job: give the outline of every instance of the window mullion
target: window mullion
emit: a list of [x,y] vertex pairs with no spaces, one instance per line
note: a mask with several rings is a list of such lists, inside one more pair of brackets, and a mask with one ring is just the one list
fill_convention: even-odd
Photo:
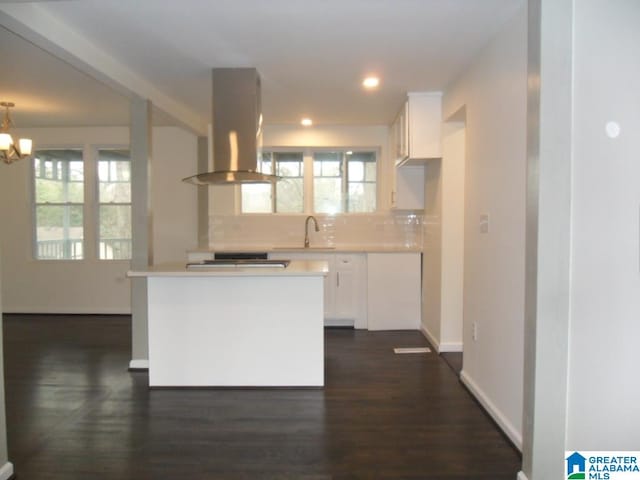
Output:
[[99,212],[98,197],[97,193],[98,189],[97,158],[97,153],[96,148],[90,145],[85,145],[83,149],[83,156],[85,176],[85,184],[84,193],[85,197],[84,208],[84,244],[86,251],[85,259],[94,260],[98,259],[97,248],[99,221]]
[[[271,196],[271,212],[273,213],[277,212],[277,182],[272,182],[270,186]],[[276,155],[272,151],[271,156],[271,170],[272,174],[277,175]]]
[[313,154],[310,149],[305,149],[303,152],[303,209],[305,214],[314,213],[313,198],[314,200],[314,175]]

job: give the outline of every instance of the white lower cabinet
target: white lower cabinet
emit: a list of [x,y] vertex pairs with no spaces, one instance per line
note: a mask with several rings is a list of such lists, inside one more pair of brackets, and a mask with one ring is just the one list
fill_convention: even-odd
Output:
[[285,251],[269,253],[269,258],[276,259],[307,260],[327,261],[330,273],[325,277],[324,306],[325,326],[352,326],[356,328],[367,328],[367,315],[366,306],[367,290],[366,273],[366,262],[364,254],[356,254],[300,252],[292,252]]
[[421,253],[369,253],[367,257],[367,324],[369,330],[394,330],[419,329],[421,321]]

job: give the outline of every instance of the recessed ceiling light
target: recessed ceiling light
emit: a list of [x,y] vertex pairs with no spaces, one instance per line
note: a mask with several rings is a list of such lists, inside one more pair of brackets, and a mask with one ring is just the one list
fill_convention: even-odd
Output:
[[363,80],[362,84],[365,89],[374,89],[378,87],[380,83],[380,79],[378,77],[374,76],[368,76]]
[[312,120],[309,118],[303,118],[300,123],[304,126],[312,126],[313,124]]

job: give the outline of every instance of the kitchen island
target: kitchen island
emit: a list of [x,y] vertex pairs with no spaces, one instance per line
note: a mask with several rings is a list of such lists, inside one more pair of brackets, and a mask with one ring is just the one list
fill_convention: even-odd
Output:
[[162,265],[145,270],[128,272],[128,277],[147,277],[149,356],[149,387],[213,387],[324,386],[323,280],[328,268],[326,262],[292,261],[285,268],[270,266],[200,266],[188,270],[184,265]]

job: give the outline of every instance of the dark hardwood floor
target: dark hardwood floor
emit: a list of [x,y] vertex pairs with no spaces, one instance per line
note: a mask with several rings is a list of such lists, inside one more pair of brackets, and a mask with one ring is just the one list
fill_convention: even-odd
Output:
[[4,315],[4,345],[9,453],[19,480],[162,479],[287,480],[378,479],[515,480],[521,461],[517,453],[459,382],[451,368],[436,354],[395,355],[391,348],[427,345],[420,332],[371,332],[340,329],[326,330],[326,387],[322,389],[232,389],[148,390],[146,372],[127,372],[130,355],[130,318],[126,316],[66,316]]

